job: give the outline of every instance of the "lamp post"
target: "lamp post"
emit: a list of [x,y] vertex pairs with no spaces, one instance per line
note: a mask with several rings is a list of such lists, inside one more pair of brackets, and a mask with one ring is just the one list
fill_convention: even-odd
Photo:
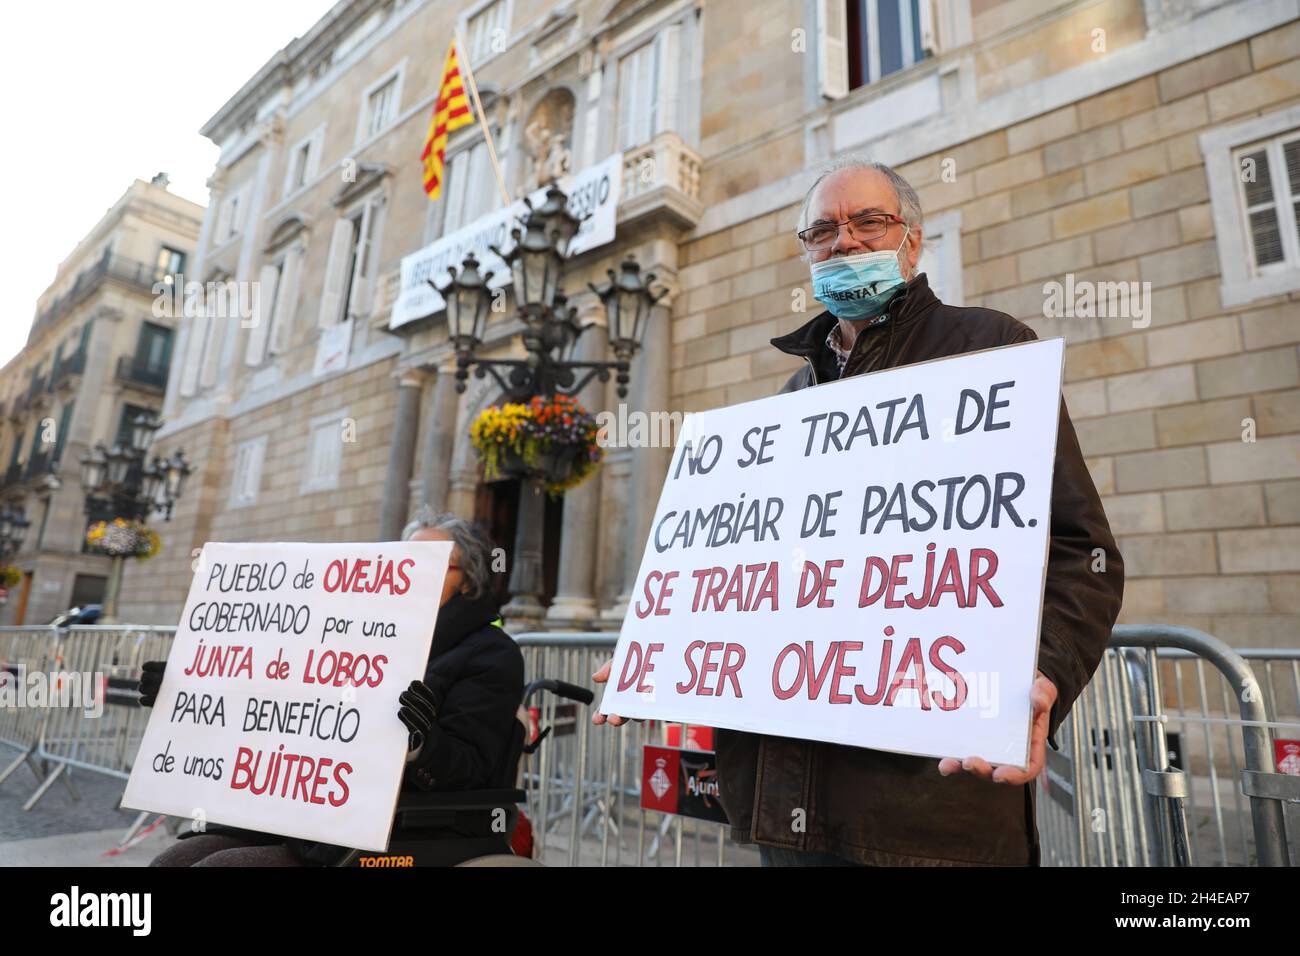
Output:
[[[614,374],[620,399],[627,396],[631,360],[640,347],[650,309],[668,290],[651,291],[654,273],[641,274],[639,264],[630,256],[621,263],[620,271],[606,270],[611,282],[603,288],[587,284],[605,305],[614,360],[582,361],[574,359],[574,345],[591,324],[581,325],[562,288],[569,247],[582,222],[567,210],[568,197],[553,181],[547,188],[544,201],[535,207],[525,198],[528,210],[520,225],[510,231],[515,244],[507,251],[488,246],[509,268],[526,357],[521,359],[483,358],[477,354],[485,340],[492,295],[489,285],[495,273],[481,271],[478,259],[470,252],[459,269],[448,267],[449,282],[441,287],[429,282],[445,299],[450,339],[457,355],[456,391],[463,394],[471,367],[477,378],[492,377],[508,400],[524,403],[535,396],[576,395],[594,378],[606,383]],[[513,619],[536,625],[542,619],[544,508],[543,479],[530,476],[521,485],[513,567],[509,583],[511,600],[502,613]]]
[[[25,539],[30,522],[20,505],[0,505],[0,568],[6,567],[13,556],[20,550]],[[0,580],[0,605],[7,603],[8,592],[6,583]]]
[[[175,503],[180,498],[192,469],[180,450],[169,459],[155,454],[152,461],[145,464],[154,434],[162,424],[152,412],[144,412],[133,420],[127,446],[116,442],[111,449],[98,442],[80,461],[82,487],[85,493],[85,510],[88,515],[107,513],[143,524],[154,511],[162,513],[165,521],[170,519]],[[116,618],[125,554],[112,554],[102,620],[112,622]]]

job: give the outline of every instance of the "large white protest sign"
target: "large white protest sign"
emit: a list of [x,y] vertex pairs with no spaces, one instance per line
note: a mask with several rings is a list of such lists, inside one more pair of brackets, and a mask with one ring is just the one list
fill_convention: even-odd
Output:
[[862,376],[686,417],[656,511],[600,708],[606,714],[677,721],[930,756],[979,756],[991,762],[1026,765],[1049,533],[1051,492],[1064,345],[1057,339],[1011,346]]
[[207,543],[201,552],[158,695],[122,801],[126,807],[373,851],[386,850],[407,750],[408,732],[397,716],[399,694],[414,680],[423,678],[452,544],[447,542],[280,544]]
[[[459,269],[466,254],[473,251],[481,271],[493,271],[489,288],[502,288],[511,282],[511,273],[507,264],[488,247],[492,245],[507,253],[513,244],[510,232],[528,211],[523,200],[517,200],[510,205],[480,217],[470,224],[439,238],[428,246],[403,258],[400,268],[400,288],[392,309],[389,328],[395,329],[411,321],[445,309],[444,297],[428,284],[429,279],[444,287],[449,280],[448,267]],[[570,242],[567,255],[571,258],[612,241],[615,234],[616,212],[622,186],[622,153],[616,153],[597,164],[559,180],[557,184],[569,196],[566,209],[583,222]],[[545,188],[530,193],[529,199],[535,208],[545,201]]]

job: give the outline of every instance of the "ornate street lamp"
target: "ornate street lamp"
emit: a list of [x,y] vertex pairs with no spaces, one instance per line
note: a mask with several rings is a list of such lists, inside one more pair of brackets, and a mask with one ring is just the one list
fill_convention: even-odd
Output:
[[[619,273],[609,270],[611,282],[605,291],[591,287],[607,308],[613,361],[577,361],[575,345],[588,326],[581,325],[562,288],[566,260],[582,220],[568,212],[568,196],[553,182],[547,186],[544,202],[535,207],[525,199],[528,210],[519,226],[510,231],[515,244],[508,250],[488,247],[509,266],[526,359],[482,358],[477,353],[485,341],[492,296],[489,284],[493,274],[481,275],[476,257],[467,255],[459,271],[449,267],[450,282],[441,287],[429,282],[446,300],[449,335],[457,356],[456,391],[463,394],[471,366],[477,378],[492,377],[510,401],[525,402],[537,395],[578,395],[594,378],[606,383],[615,372],[619,398],[627,397],[631,360],[640,347],[651,309],[668,290],[650,291],[653,273],[642,278],[638,264],[631,258],[623,262]],[[507,616],[528,621],[541,617],[541,560],[544,512],[541,477],[528,477],[522,486]]]
[[6,561],[17,553],[21,549],[30,523],[21,507],[16,505],[11,507],[6,505],[0,511],[0,562]]
[[[110,450],[98,442],[80,461],[80,471],[87,515],[108,514],[144,524],[151,513],[158,512],[168,521],[191,469],[180,450],[170,460],[155,454],[151,463],[146,463],[147,453],[161,424],[155,412],[145,412],[133,418],[127,446],[117,441]],[[111,622],[116,615],[125,555],[113,554],[101,621]]]
[[562,287],[566,251],[581,222],[567,211],[565,193],[552,183],[545,203],[526,213],[522,229],[511,230],[516,245],[504,252],[493,246],[489,247],[510,266],[518,315],[524,327],[521,337],[528,357],[521,359],[480,358],[476,353],[484,342],[492,295],[489,283],[494,273],[480,274],[478,260],[469,253],[458,271],[448,267],[450,280],[444,287],[428,282],[446,300],[449,334],[457,355],[456,390],[464,393],[471,366],[476,377],[491,375],[511,401],[525,401],[535,395],[579,393],[594,377],[606,382],[616,372],[618,397],[626,397],[631,359],[639,348],[650,309],[668,290],[650,291],[653,273],[642,278],[638,264],[630,257],[622,263],[620,274],[609,270],[611,285],[604,291],[591,287],[609,309],[611,344],[616,361],[580,361],[573,359],[575,342],[587,327],[580,325]]

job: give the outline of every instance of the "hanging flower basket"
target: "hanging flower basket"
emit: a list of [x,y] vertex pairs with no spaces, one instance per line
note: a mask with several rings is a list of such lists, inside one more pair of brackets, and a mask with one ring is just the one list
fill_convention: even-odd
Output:
[[86,540],[90,549],[111,557],[133,557],[143,561],[156,555],[160,549],[160,539],[156,532],[140,522],[117,518],[109,522],[100,520],[87,529]]
[[22,575],[20,569],[12,565],[0,565],[0,588],[8,589],[14,587],[21,581]]
[[598,426],[594,418],[572,397],[556,395],[535,397],[527,403],[509,403],[484,409],[470,428],[471,441],[483,461],[485,479],[490,481],[500,478],[541,479],[549,493],[555,495],[578,485],[596,471],[603,458],[603,450],[596,440]]

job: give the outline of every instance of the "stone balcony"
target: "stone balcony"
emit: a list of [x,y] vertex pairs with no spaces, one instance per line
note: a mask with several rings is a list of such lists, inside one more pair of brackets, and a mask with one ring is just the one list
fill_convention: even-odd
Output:
[[686,145],[675,132],[662,132],[648,143],[625,152],[618,220],[621,225],[654,216],[662,216],[678,228],[688,230],[695,226],[703,212],[703,206],[699,199],[700,189],[701,161],[698,155]]

